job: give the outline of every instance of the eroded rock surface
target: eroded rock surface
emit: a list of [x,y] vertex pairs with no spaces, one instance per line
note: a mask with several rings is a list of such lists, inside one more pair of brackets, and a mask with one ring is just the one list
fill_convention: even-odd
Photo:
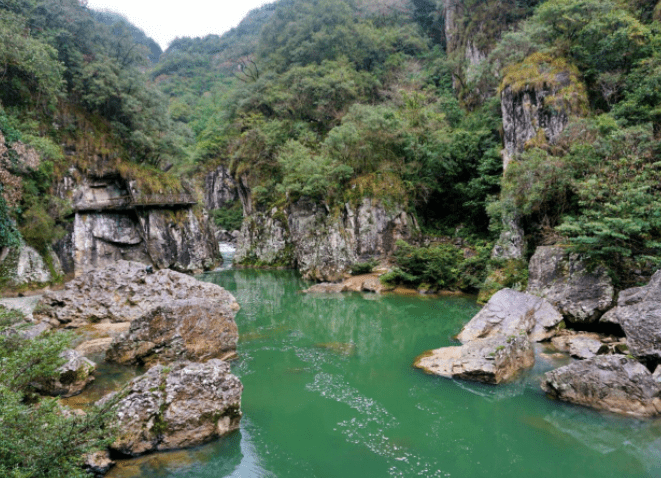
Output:
[[79,394],[94,378],[92,374],[96,368],[96,364],[85,357],[75,350],[69,349],[62,352],[60,356],[67,361],[58,369],[59,375],[56,379],[49,380],[43,383],[36,384],[36,388],[41,392],[49,395],[56,396],[70,397]]
[[544,299],[528,294],[508,289],[504,289],[497,292],[482,309],[462,330],[457,337],[463,344],[478,339],[499,336],[517,335],[521,332],[529,334],[530,340],[535,341],[546,340],[554,335],[556,326],[563,320],[562,316]]
[[156,307],[166,305],[178,300],[197,300],[228,305],[235,309],[239,309],[232,295],[220,286],[199,281],[190,276],[167,269],[150,273],[144,264],[126,261],[119,261],[104,268],[93,270],[67,283],[64,290],[45,293],[33,315],[38,320],[54,321],[58,324],[65,324],[69,327],[77,327],[97,322],[130,322],[144,315]]
[[601,319],[601,323],[611,323],[619,325],[625,333],[630,353],[637,358],[648,363],[656,364],[661,362],[661,271],[657,271],[646,286],[629,289],[621,292],[618,299],[618,305],[606,313]]
[[[132,380],[122,391],[117,392],[121,398],[116,409],[116,424],[120,430],[118,438],[110,447],[114,451],[126,455],[134,456],[150,452],[195,446],[238,429],[241,416],[241,395],[243,387],[238,378],[231,374],[229,364],[221,360],[213,359],[205,363],[178,362],[167,368],[161,365],[154,366],[144,375]],[[103,404],[117,396],[114,393],[101,399]]]
[[258,262],[266,265],[297,266],[306,279],[331,282],[339,281],[352,264],[371,258],[384,256],[392,252],[398,239],[409,239],[416,228],[414,220],[400,207],[387,208],[379,202],[366,197],[357,207],[348,203],[336,211],[330,211],[322,205],[306,200],[300,200],[284,210],[274,209],[267,214],[255,213],[245,219],[242,227],[235,257],[237,263],[251,263]]
[[590,271],[578,255],[570,253],[566,248],[550,246],[543,246],[537,248],[529,263],[529,279],[527,292],[545,298],[561,312],[570,322],[587,323],[593,322],[612,306],[614,294],[614,289],[611,280],[603,266]]
[[553,398],[602,410],[637,416],[654,416],[661,413],[661,384],[655,380],[647,368],[637,361],[620,355],[604,355],[577,362],[546,373],[542,385],[543,390]]
[[213,358],[228,358],[235,355],[238,338],[238,330],[234,320],[235,312],[231,303],[218,301],[176,300],[171,303],[157,306],[133,321],[128,331],[115,338],[106,355],[106,360],[126,364],[142,364],[151,365],[157,362],[168,363],[180,360],[203,361]]
[[474,340],[463,346],[441,348],[425,353],[417,359],[414,365],[428,373],[451,378],[477,381],[496,384],[508,381],[515,377],[519,372],[534,365],[534,353],[530,342],[525,335],[500,336]]

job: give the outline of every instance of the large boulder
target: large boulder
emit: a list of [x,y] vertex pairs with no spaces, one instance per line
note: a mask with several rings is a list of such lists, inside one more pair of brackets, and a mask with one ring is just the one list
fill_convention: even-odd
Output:
[[46,260],[32,247],[21,241],[18,246],[11,248],[0,248],[0,282],[12,287],[18,287],[30,284],[45,284],[55,279],[63,273],[58,257],[51,250],[47,253],[51,266],[48,265]]
[[655,364],[661,362],[661,270],[656,272],[647,286],[634,288],[623,291],[619,294],[617,306],[606,313],[599,321],[603,323],[617,324],[622,328],[627,338],[627,343],[631,354],[637,358],[648,363]]
[[527,292],[544,298],[557,308],[570,322],[590,323],[595,321],[613,305],[614,289],[610,278],[603,267],[589,269],[587,265],[577,254],[571,253],[565,248],[550,246],[542,246],[537,248],[529,263],[529,279]]
[[414,365],[428,373],[443,376],[449,378],[469,380],[497,384],[511,380],[522,370],[534,366],[534,353],[530,342],[525,334],[506,337],[502,335],[490,338],[474,340],[463,346],[451,347],[446,347],[430,351],[417,358]]
[[213,359],[205,363],[178,362],[167,368],[161,365],[151,368],[145,375],[135,378],[123,390],[104,397],[99,404],[119,399],[115,411],[115,424],[119,431],[119,436],[110,446],[111,450],[126,455],[134,456],[150,452],[195,446],[238,429],[241,416],[241,395],[243,387],[238,378],[231,374],[229,364],[221,360]]
[[90,271],[67,283],[64,290],[45,293],[33,315],[37,320],[48,321],[73,327],[99,322],[129,322],[141,317],[155,308],[180,300],[197,300],[209,303],[219,304],[223,310],[228,306],[233,309],[239,309],[232,295],[220,286],[199,281],[187,275],[166,269],[153,272],[140,263],[124,261],[119,261],[104,268]]
[[126,364],[142,364],[151,365],[156,362],[168,363],[180,360],[203,361],[213,358],[227,359],[235,354],[238,338],[238,330],[234,319],[235,311],[229,302],[218,302],[193,299],[189,300],[177,300],[154,308],[133,321],[128,331],[115,338],[106,355],[106,360]]
[[542,385],[543,390],[553,398],[602,410],[636,416],[653,416],[661,414],[661,383],[655,381],[649,370],[636,360],[619,355],[604,355],[577,362],[546,373]]
[[522,332],[527,333],[532,341],[538,341],[547,340],[555,334],[555,328],[564,318],[546,300],[529,294],[508,289],[502,289],[495,294],[483,308],[462,330],[457,337],[463,344],[477,339],[501,336],[517,335]]

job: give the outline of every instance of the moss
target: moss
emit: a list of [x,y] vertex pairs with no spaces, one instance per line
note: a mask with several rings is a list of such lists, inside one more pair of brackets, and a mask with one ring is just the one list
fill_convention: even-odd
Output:
[[585,87],[580,78],[580,74],[577,68],[562,58],[556,58],[545,53],[537,52],[528,57],[520,63],[508,66],[504,70],[504,76],[499,89],[499,93],[508,88],[515,94],[520,93],[526,90],[545,91],[551,92],[544,99],[544,106],[559,112],[568,112],[580,116],[586,116],[588,112],[588,101]]

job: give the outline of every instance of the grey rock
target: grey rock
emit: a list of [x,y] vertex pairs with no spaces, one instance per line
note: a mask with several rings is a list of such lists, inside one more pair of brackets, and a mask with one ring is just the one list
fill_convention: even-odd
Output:
[[314,285],[302,291],[304,293],[323,293],[321,294],[330,293],[339,293],[347,291],[346,287],[344,283],[334,283],[322,282]]
[[635,360],[615,355],[604,355],[576,362],[546,373],[542,383],[542,388],[550,397],[569,402],[611,412],[635,416],[654,416],[661,413],[661,384],[655,381],[648,369]]
[[190,299],[186,300],[176,300],[171,303],[157,306],[133,321],[128,331],[115,338],[106,355],[106,360],[126,364],[145,364],[150,366],[156,363],[168,363],[180,360],[205,361],[211,358],[227,358],[235,355],[238,338],[238,330],[234,320],[235,310],[230,302],[214,301],[203,299]]
[[111,450],[126,455],[134,456],[146,453],[195,446],[238,429],[241,416],[241,395],[243,387],[238,378],[231,374],[229,364],[221,360],[213,359],[205,363],[177,362],[168,368],[158,365],[150,369],[145,375],[135,378],[122,390],[104,397],[98,404],[102,405],[119,398],[115,411],[115,423],[119,430],[119,436],[110,446]]
[[35,384],[36,389],[42,393],[54,396],[70,397],[79,394],[94,378],[92,374],[96,368],[96,364],[85,357],[75,350],[69,349],[64,351],[59,355],[67,361],[58,369],[59,377]]
[[508,165],[515,156],[523,152],[526,142],[536,137],[540,129],[549,143],[553,144],[569,122],[569,115],[565,112],[545,107],[545,98],[555,95],[559,89],[569,84],[569,75],[558,74],[557,90],[546,88],[536,89],[532,87],[527,87],[519,92],[515,92],[508,86],[501,92],[501,106],[504,132],[503,169],[506,170]]
[[37,320],[46,321],[53,319],[68,326],[79,326],[99,322],[130,322],[144,315],[156,307],[166,305],[178,300],[193,299],[228,305],[238,311],[238,305],[232,295],[220,286],[199,281],[187,275],[167,269],[149,273],[144,264],[125,261],[119,261],[104,268],[93,270],[67,283],[63,290],[48,292],[44,294],[34,315]]
[[208,210],[219,209],[237,200],[238,198],[237,185],[228,168],[222,165],[210,172],[205,177],[205,205]]
[[521,371],[534,365],[534,351],[526,335],[518,335],[508,337],[502,335],[494,337],[474,340],[462,346],[441,348],[427,352],[414,361],[414,365],[428,373],[451,378],[476,381],[497,384],[511,380]]
[[618,306],[610,310],[601,318],[599,322],[619,325],[625,333],[630,353],[637,358],[648,363],[657,363],[661,361],[661,271],[657,271],[646,286],[634,288],[620,292],[618,300]]
[[586,337],[576,337],[571,341],[569,350],[570,356],[580,359],[587,359],[596,356],[598,352],[602,349],[603,344],[598,340],[593,339]]
[[[34,248],[21,241],[20,246],[6,250],[4,259],[0,261],[0,278],[5,279],[8,285],[14,287],[30,284],[44,284],[49,282],[55,278],[51,272],[44,259]],[[50,252],[51,258],[53,258],[54,270],[55,274],[61,274],[61,267],[56,256]]]
[[503,216],[503,229],[492,251],[492,258],[505,260],[520,259],[524,257],[526,249],[526,244],[524,231],[520,225],[520,219],[517,215]]
[[400,206],[388,210],[380,203],[366,197],[357,207],[347,203],[337,211],[330,211],[325,206],[303,199],[283,210],[274,209],[267,214],[256,212],[244,220],[234,260],[239,263],[259,261],[260,263],[292,267],[296,265],[306,279],[334,282],[341,280],[351,264],[370,258],[381,257],[393,252],[398,239],[409,239],[417,227],[413,219],[406,214]]
[[505,335],[517,335],[522,332],[529,334],[530,340],[535,341],[547,340],[554,335],[556,326],[563,320],[561,315],[545,300],[532,295],[508,289],[502,289],[496,293],[475,317],[461,330],[457,337],[463,344],[477,339]]
[[659,383],[661,383],[661,365],[660,365],[658,366],[657,366],[652,376],[655,381]]
[[543,246],[537,248],[529,263],[529,279],[527,292],[545,298],[552,304],[571,322],[586,323],[594,322],[607,310],[613,305],[614,289],[611,280],[603,266],[590,271],[578,255],[570,253],[567,249],[553,246]]
[[83,464],[83,468],[95,476],[100,477],[105,475],[116,464],[110,457],[110,453],[106,450],[90,453],[84,456]]

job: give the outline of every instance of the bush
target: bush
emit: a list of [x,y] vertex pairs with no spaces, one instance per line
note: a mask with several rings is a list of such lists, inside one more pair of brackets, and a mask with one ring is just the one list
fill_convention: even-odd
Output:
[[243,221],[243,213],[242,208],[239,202],[235,201],[229,206],[214,210],[211,212],[214,223],[218,228],[230,231],[234,231],[240,229]]
[[351,269],[351,275],[358,275],[370,273],[378,264],[378,261],[373,259],[366,262],[360,262],[352,264]]
[[35,394],[31,383],[47,380],[55,376],[58,368],[63,362],[59,355],[69,344],[70,336],[59,332],[45,333],[33,339],[22,338],[19,334],[9,332],[8,328],[23,318],[16,313],[0,309],[0,477],[26,477],[45,478],[66,476],[71,477],[81,477],[89,476],[82,469],[83,454],[96,449],[100,449],[113,440],[113,433],[104,425],[110,412],[110,407],[89,410],[85,416],[74,416],[63,412],[56,399],[42,398]]

